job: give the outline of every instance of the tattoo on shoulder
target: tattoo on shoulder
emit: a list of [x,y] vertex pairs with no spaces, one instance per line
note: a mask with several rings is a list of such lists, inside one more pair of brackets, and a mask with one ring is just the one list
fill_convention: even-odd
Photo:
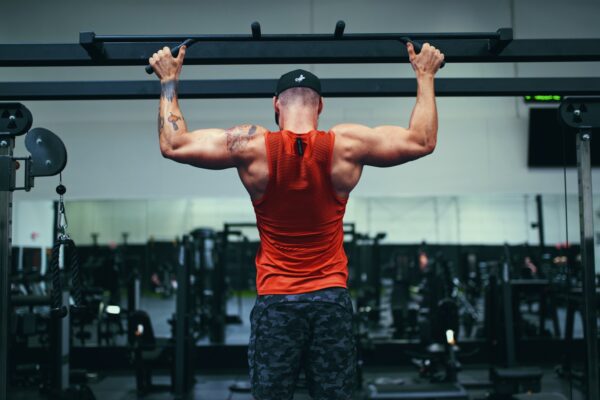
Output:
[[177,93],[177,81],[173,80],[169,81],[168,81],[161,83],[161,97],[165,98],[166,99],[170,102],[172,102]]
[[246,147],[248,143],[253,137],[257,130],[257,125],[238,125],[225,131],[227,138],[227,147],[230,152],[234,152],[242,150]]

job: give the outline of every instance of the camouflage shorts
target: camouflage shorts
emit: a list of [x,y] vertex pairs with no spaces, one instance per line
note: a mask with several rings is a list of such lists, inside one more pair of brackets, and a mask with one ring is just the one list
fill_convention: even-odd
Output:
[[251,335],[248,355],[252,388],[252,393],[256,400],[288,400],[293,398],[300,371],[304,370],[308,392],[314,400],[324,400],[351,399],[355,385],[356,361],[356,351],[353,330],[353,310],[350,296],[345,288],[329,288],[309,293],[294,295],[269,295],[259,296],[251,314]]

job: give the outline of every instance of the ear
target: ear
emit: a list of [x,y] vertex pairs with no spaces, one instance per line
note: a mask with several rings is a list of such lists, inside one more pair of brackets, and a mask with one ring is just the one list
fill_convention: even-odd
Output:
[[322,111],[324,105],[323,100],[323,99],[324,98],[320,97],[318,109],[318,115],[319,113],[319,116]]
[[277,101],[278,99],[275,95],[273,98],[273,106],[275,113],[274,112],[275,119],[274,117],[277,126],[280,127],[279,120],[279,111]]

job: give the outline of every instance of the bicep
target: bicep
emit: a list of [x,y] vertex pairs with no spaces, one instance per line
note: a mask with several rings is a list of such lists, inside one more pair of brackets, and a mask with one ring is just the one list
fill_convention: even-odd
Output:
[[221,129],[202,129],[179,135],[172,143],[172,149],[165,156],[174,161],[208,169],[222,169],[236,167],[235,153],[228,149],[227,140],[227,130]]
[[238,125],[228,129],[202,129],[180,135],[173,142],[167,157],[176,161],[208,169],[219,169],[232,168],[249,161],[256,155],[256,146],[250,144],[267,132],[265,128],[255,125]]
[[374,128],[356,124],[347,124],[337,128],[343,133],[341,136],[346,138],[346,142],[345,151],[348,157],[361,164],[382,167],[389,167],[401,164],[418,158],[428,154],[423,145],[417,141],[408,129],[398,126],[379,126]]
[[425,147],[420,143],[414,139],[411,131],[406,128],[395,126],[378,126],[370,130],[366,138],[365,149],[366,153],[364,159],[365,164],[382,167],[386,167],[398,165],[421,157],[427,154]]

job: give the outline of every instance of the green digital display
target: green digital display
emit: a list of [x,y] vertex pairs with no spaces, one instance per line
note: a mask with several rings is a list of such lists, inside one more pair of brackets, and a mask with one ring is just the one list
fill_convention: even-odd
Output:
[[523,97],[525,103],[557,103],[561,101],[562,100],[562,96],[558,95],[527,95]]

